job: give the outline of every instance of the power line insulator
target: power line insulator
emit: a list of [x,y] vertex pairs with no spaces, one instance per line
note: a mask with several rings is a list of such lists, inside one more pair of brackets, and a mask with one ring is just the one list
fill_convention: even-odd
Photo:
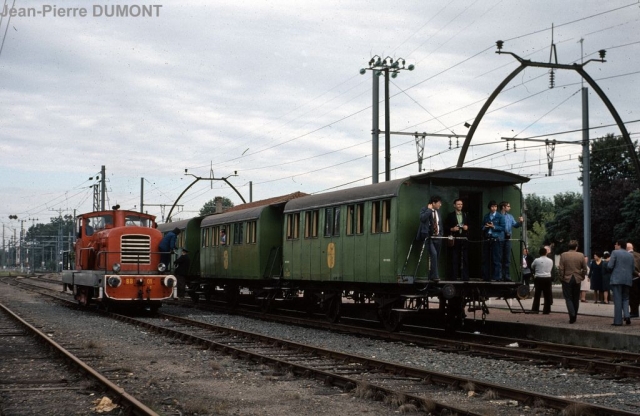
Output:
[[549,73],[549,88],[552,89],[554,88],[555,84],[555,73],[553,69],[551,69]]

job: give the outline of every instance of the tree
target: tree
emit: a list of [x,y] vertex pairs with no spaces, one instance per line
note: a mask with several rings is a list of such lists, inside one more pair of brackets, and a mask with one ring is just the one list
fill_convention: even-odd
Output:
[[[615,136],[609,134],[602,138],[598,138],[592,141],[590,147],[590,180],[591,190],[603,186],[610,186],[611,183],[617,180],[629,180],[636,182],[637,175],[626,142],[622,136]],[[580,167],[581,175],[579,179],[582,183],[583,177],[583,157],[579,156]],[[638,146],[636,140],[633,144],[636,151]]]
[[[602,185],[596,188],[592,188],[591,195],[592,206],[591,211],[592,246],[594,250],[602,251],[606,250],[611,251],[614,241],[619,238],[631,238],[636,236],[630,234],[633,228],[631,224],[640,222],[640,213],[636,212],[629,212],[626,204],[631,192],[636,188],[633,181],[625,179],[617,179],[606,185]],[[624,209],[628,214],[623,214]],[[622,224],[628,224],[623,227]]]
[[531,225],[531,229],[527,230],[528,243],[528,247],[531,254],[535,257],[539,248],[544,246],[546,241],[547,235],[546,223],[553,221],[555,217],[555,213],[551,212],[544,212],[541,221],[537,221]]
[[622,239],[633,242],[636,249],[640,246],[640,190],[636,189],[627,196],[624,200],[619,211],[620,217],[620,222],[614,226],[613,240]]
[[573,192],[567,192],[554,195],[555,218],[546,224],[547,234],[546,241],[555,246],[554,253],[559,254],[568,250],[568,244],[570,240],[574,240],[583,241],[584,236],[583,217],[583,202],[580,194]]
[[526,215],[527,223],[533,226],[536,223],[543,224],[545,214],[554,212],[554,206],[553,201],[548,198],[544,197],[540,197],[535,194],[529,194],[525,196]]
[[[613,241],[618,238],[634,238],[633,232],[636,224],[640,223],[640,213],[628,210],[627,203],[633,204],[633,199],[626,201],[629,194],[638,187],[637,177],[630,153],[623,137],[609,134],[590,143],[590,182],[591,222],[591,244],[594,251],[612,250]],[[582,157],[579,157],[580,169],[583,174]],[[637,142],[634,142],[634,147],[637,153]],[[621,210],[627,210],[624,215]],[[583,177],[578,178],[582,181]]]
[[234,206],[233,202],[229,198],[225,197],[216,197],[205,203],[199,212],[199,216],[204,216],[213,214],[217,213],[216,210],[216,203],[218,200],[222,200],[222,211],[224,212],[225,210]]

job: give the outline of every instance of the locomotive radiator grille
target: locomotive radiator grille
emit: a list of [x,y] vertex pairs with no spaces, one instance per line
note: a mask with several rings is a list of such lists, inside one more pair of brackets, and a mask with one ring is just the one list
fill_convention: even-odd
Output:
[[146,235],[123,235],[121,239],[121,264],[150,264],[151,250],[150,236]]

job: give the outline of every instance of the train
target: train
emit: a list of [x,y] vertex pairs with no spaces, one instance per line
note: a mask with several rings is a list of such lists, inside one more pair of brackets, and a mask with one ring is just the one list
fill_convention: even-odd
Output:
[[[396,330],[405,322],[430,320],[454,328],[463,324],[467,312],[480,312],[484,318],[488,312],[485,302],[488,298],[520,299],[528,296],[528,288],[517,278],[512,282],[486,282],[481,279],[482,257],[481,219],[489,200],[510,201],[513,212],[521,211],[523,204],[521,185],[529,179],[512,173],[486,168],[450,168],[383,182],[313,195],[296,193],[236,206],[222,213],[159,224],[158,229],[164,233],[179,227],[178,245],[187,249],[190,257],[187,294],[195,301],[221,299],[232,305],[249,301],[265,310],[292,305],[313,314],[322,314],[334,322],[347,315],[375,316],[388,330]],[[427,277],[429,265],[423,242],[416,241],[420,211],[432,195],[439,195],[444,203],[440,211],[442,219],[453,210],[454,199],[462,199],[472,225],[469,235],[469,259],[471,279],[463,282],[451,280],[447,262],[439,261],[439,281],[429,281]],[[513,261],[511,276],[518,278],[520,261]],[[521,259],[518,244],[513,244],[514,259]],[[514,228],[513,241],[520,240],[522,230]],[[448,254],[443,246],[442,259]]]
[[163,235],[157,228],[155,216],[133,211],[121,210],[115,205],[112,210],[96,211],[77,216],[75,229],[76,235],[74,264],[72,270],[62,270],[62,281],[65,290],[70,289],[80,305],[87,306],[94,304],[104,308],[133,308],[157,311],[164,301],[175,297],[177,278],[167,272],[169,265],[162,263],[158,247]]

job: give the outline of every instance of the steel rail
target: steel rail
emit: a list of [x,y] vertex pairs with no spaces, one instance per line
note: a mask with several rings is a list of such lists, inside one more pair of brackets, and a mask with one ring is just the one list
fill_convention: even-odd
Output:
[[[346,362],[355,363],[382,371],[386,371],[406,377],[411,377],[429,381],[433,383],[451,386],[459,386],[469,382],[473,383],[479,392],[496,391],[501,398],[515,400],[527,404],[531,404],[542,399],[546,406],[556,409],[565,409],[571,406],[579,406],[594,415],[623,416],[637,415],[635,413],[588,403],[565,399],[560,397],[527,391],[487,382],[394,363],[326,349],[275,338],[264,335],[232,328],[223,327],[166,314],[160,314],[161,318],[188,325],[210,330],[231,333],[254,340],[286,347],[292,350],[310,352]],[[274,359],[222,343],[219,343],[173,329],[158,326],[135,318],[118,315],[114,316],[118,319],[162,333],[185,339],[240,356],[249,357],[258,361],[269,361],[277,365],[294,369],[301,374],[307,374],[315,372],[320,378],[334,378],[342,383],[358,383],[358,381],[333,374],[329,374],[295,363]],[[425,403],[425,399],[419,396],[411,396],[400,390],[399,394],[403,394],[420,403]],[[439,404],[445,408],[452,408],[448,405]],[[376,390],[380,386],[373,386]]]
[[146,416],[159,416],[158,414],[139,401],[134,397],[128,393],[122,388],[113,383],[101,374],[85,363],[49,337],[12,311],[4,304],[0,303],[0,309],[7,315],[21,324],[31,332],[36,335],[39,340],[48,345],[82,371],[99,382],[123,401],[130,407],[134,414]]

